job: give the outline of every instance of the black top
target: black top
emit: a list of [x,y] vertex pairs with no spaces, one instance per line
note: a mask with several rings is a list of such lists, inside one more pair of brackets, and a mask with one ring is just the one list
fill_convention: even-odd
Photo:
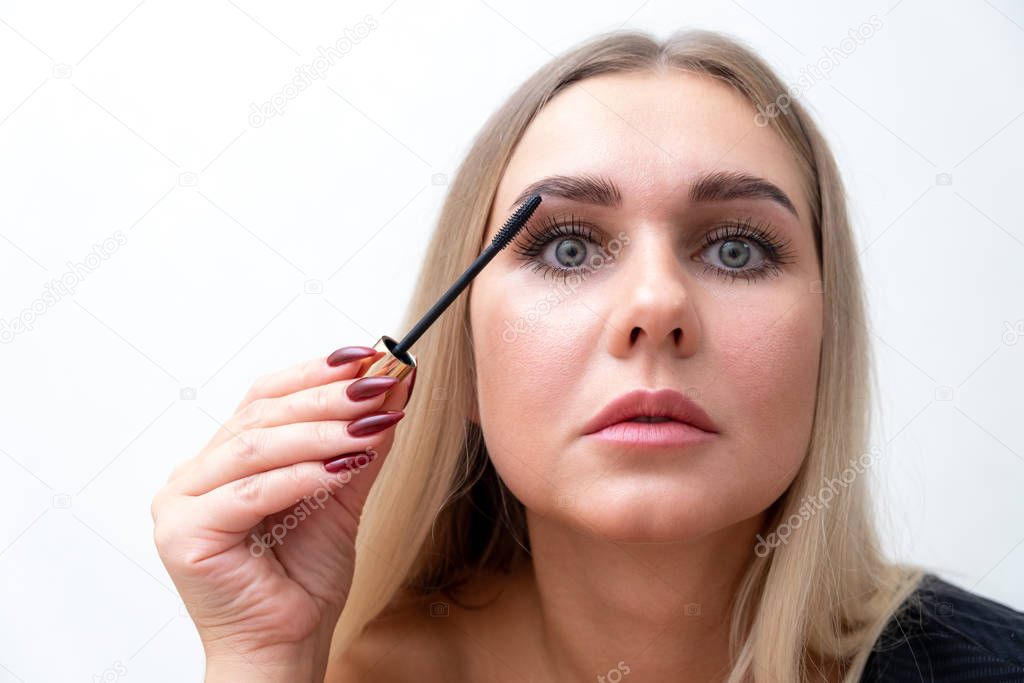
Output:
[[913,597],[920,597],[920,602],[909,599],[887,625],[869,657],[861,682],[929,683],[962,682],[1024,682],[1024,613],[946,582],[928,573]]

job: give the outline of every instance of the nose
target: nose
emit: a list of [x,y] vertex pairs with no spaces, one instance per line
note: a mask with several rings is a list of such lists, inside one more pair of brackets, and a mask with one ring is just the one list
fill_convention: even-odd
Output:
[[665,235],[657,236],[636,236],[617,258],[619,264],[613,277],[616,281],[612,287],[616,293],[606,320],[606,346],[612,355],[621,358],[643,353],[651,355],[666,354],[674,358],[691,356],[697,349],[700,337],[700,324],[690,293],[689,278],[670,240]]

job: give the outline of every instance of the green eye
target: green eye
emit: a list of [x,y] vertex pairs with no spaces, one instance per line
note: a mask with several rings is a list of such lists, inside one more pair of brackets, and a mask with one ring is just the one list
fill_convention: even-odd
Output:
[[732,279],[742,278],[749,282],[765,276],[778,275],[782,270],[780,266],[789,262],[792,255],[788,241],[780,239],[768,223],[754,227],[749,219],[738,223],[731,223],[713,230],[704,237],[701,259],[705,265],[704,272],[710,271]]
[[584,273],[587,261],[600,253],[601,241],[595,235],[595,230],[588,224],[581,221],[571,213],[568,218],[548,218],[543,221],[541,229],[536,229],[529,223],[524,227],[513,246],[514,250],[524,262],[524,266],[530,267],[535,272],[540,271],[545,277],[549,274],[566,279],[574,273]]

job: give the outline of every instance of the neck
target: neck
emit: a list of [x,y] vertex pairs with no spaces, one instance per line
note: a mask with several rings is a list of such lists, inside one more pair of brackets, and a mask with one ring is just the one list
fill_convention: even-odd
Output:
[[527,513],[532,559],[532,582],[543,652],[555,680],[618,681],[628,674],[639,673],[633,680],[722,680],[729,668],[728,641],[731,602],[753,552],[753,540],[762,520],[759,516],[697,540],[667,543],[621,543],[596,538],[554,520]]

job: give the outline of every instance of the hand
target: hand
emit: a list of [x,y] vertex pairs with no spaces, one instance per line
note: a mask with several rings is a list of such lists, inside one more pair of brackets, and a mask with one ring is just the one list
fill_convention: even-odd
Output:
[[393,442],[394,430],[411,391],[415,371],[399,383],[391,378],[356,378],[361,359],[373,353],[368,347],[344,347],[327,358],[320,357],[257,380],[225,424],[196,456],[179,465],[153,499],[154,539],[160,555],[199,632],[207,657],[208,671],[257,667],[269,680],[298,680],[296,672],[309,670],[312,680],[322,680],[333,629],[345,604],[352,579],[357,528],[365,500]]

